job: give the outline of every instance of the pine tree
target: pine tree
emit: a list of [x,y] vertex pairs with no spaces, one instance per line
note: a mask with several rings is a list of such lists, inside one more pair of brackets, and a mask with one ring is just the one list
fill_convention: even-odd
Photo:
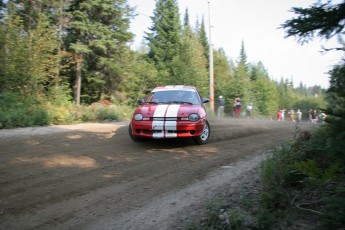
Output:
[[188,25],[190,28],[189,15],[188,8],[186,8],[185,11],[183,25],[185,29]]
[[148,62],[145,57],[145,54],[134,53],[132,61],[127,65],[127,77],[123,79],[122,83],[118,87],[121,95],[125,95],[129,104],[132,105],[136,105],[138,99],[143,98],[147,96],[147,92],[158,85],[157,75],[157,71],[152,63]]
[[[286,37],[296,36],[301,44],[311,41],[314,37],[316,35],[321,38],[329,39],[344,32],[345,25],[344,21],[345,17],[345,3],[343,2],[339,4],[332,4],[332,1],[327,1],[327,3],[322,3],[322,1],[318,1],[309,8],[294,7],[291,11],[297,15],[297,17],[287,21],[281,25],[281,28],[285,29]],[[344,47],[335,48],[344,51]]]
[[182,30],[180,20],[179,9],[176,0],[157,0],[153,15],[151,18],[152,20],[152,26],[149,28],[150,32],[145,34],[148,41],[148,45],[150,49],[148,56],[154,62],[158,72],[162,84],[171,81],[174,77],[171,64],[172,61],[176,56],[179,50],[180,41],[181,35]]
[[279,98],[278,92],[275,83],[270,80],[267,71],[261,61],[256,65],[251,65],[251,87],[252,85],[251,96],[252,94],[251,102],[253,102],[254,113],[257,115],[261,115],[269,117],[274,117],[278,108]]
[[[228,102],[229,99],[233,99],[234,97],[235,96],[231,94],[231,81],[234,77],[231,73],[231,69],[235,67],[231,66],[229,62],[223,49],[219,49],[214,51],[214,89],[215,99],[219,96],[223,96],[224,99]],[[229,107],[229,104],[228,104],[225,108]]]
[[244,43],[242,40],[242,44],[236,68],[235,69],[235,77],[231,80],[232,88],[231,86],[232,95],[234,98],[238,96],[241,98],[244,103],[249,103],[251,100],[251,94],[250,96],[251,89],[251,85],[249,73],[249,65],[247,62],[247,56],[245,50]]
[[128,31],[129,27],[129,20],[132,15],[132,9],[122,0],[111,0],[107,1],[97,0],[73,0],[68,10],[70,14],[70,22],[67,29],[67,36],[65,39],[65,44],[68,51],[74,54],[76,64],[75,87],[74,85],[76,103],[80,104],[82,74],[86,74],[83,81],[86,85],[82,89],[87,95],[87,101],[91,102],[100,98],[103,94],[112,92],[121,80],[123,73],[123,65],[122,61],[128,60],[129,50],[126,43],[132,39],[133,35]]
[[295,102],[299,100],[299,97],[297,93],[294,89],[290,81],[286,79],[284,81],[283,77],[280,82],[277,86],[277,88],[280,100],[279,104],[279,108],[289,109],[293,107]]
[[[20,1],[8,1],[6,11],[6,18],[1,27],[2,31],[1,48],[2,75],[1,87],[7,91],[18,91],[24,96],[31,96],[44,95],[49,89],[50,83],[59,80],[55,77],[58,70],[55,65],[57,61],[56,52],[58,45],[56,34],[47,17],[41,11],[42,7],[32,7],[27,3],[22,6]],[[23,12],[27,12],[32,14],[32,19],[25,22]],[[24,8],[28,5],[29,9]]]
[[[199,92],[206,96],[208,89],[208,76],[206,66],[206,59],[203,54],[204,50],[202,44],[201,45],[197,36],[192,30],[187,20],[185,20],[185,25],[183,31],[179,48],[178,53],[173,60],[172,65],[173,71],[175,78],[167,82],[169,84],[177,84],[192,85],[198,88]],[[186,12],[185,18],[189,18],[187,10]]]
[[207,60],[207,68],[209,68],[209,43],[207,37],[206,31],[205,28],[204,17],[202,17],[202,19],[201,23],[200,28],[196,27],[199,37],[199,39],[201,43],[203,46],[204,50],[204,54]]
[[0,0],[0,22],[1,24],[3,17],[4,19],[4,12],[5,4],[3,0]]

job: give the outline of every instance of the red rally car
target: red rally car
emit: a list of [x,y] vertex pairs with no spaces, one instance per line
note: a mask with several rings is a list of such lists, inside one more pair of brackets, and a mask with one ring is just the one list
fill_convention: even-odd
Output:
[[146,99],[140,99],[138,102],[139,105],[133,114],[129,127],[129,134],[133,141],[141,141],[148,138],[158,139],[173,138],[192,138],[196,144],[206,144],[210,136],[210,126],[207,120],[206,110],[203,104],[209,102],[209,99],[205,98],[201,98],[196,88],[192,86],[174,85],[172,86],[160,86],[155,88]]

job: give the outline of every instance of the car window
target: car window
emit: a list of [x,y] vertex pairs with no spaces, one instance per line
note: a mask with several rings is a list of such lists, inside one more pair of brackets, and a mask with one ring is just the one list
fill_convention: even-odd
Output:
[[197,93],[192,91],[178,90],[168,90],[164,91],[160,91],[152,92],[152,94],[147,98],[147,102],[150,103],[183,103],[194,104],[196,105],[201,103]]

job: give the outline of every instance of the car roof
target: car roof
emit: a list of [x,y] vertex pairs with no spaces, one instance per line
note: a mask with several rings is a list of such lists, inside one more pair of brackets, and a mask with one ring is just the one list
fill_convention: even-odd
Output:
[[197,91],[195,87],[193,86],[177,85],[169,85],[165,86],[159,86],[153,89],[152,92],[162,91],[173,90],[178,90],[193,91]]

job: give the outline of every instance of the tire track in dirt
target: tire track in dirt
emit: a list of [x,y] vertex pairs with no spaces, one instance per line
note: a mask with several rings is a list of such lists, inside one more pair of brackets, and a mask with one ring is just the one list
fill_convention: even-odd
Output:
[[[194,184],[204,180],[210,173],[222,166],[255,156],[260,152],[293,136],[295,129],[293,124],[264,121],[226,119],[221,121],[210,121],[212,135],[208,145],[196,146],[189,140],[148,141],[143,143],[134,143],[129,139],[126,126],[115,124],[84,124],[80,125],[52,127],[49,133],[49,127],[22,130],[0,130],[0,205],[0,228],[7,229],[118,229],[122,226],[130,226],[134,229],[162,229],[173,215],[181,211],[181,207],[187,207],[173,201],[173,205],[162,206],[158,204]],[[152,215],[144,216],[140,214],[147,207]],[[139,224],[142,217],[148,220],[147,226]],[[133,213],[137,213],[139,219],[133,218]],[[159,216],[159,210],[166,215]],[[180,198],[188,201],[189,197]]]

